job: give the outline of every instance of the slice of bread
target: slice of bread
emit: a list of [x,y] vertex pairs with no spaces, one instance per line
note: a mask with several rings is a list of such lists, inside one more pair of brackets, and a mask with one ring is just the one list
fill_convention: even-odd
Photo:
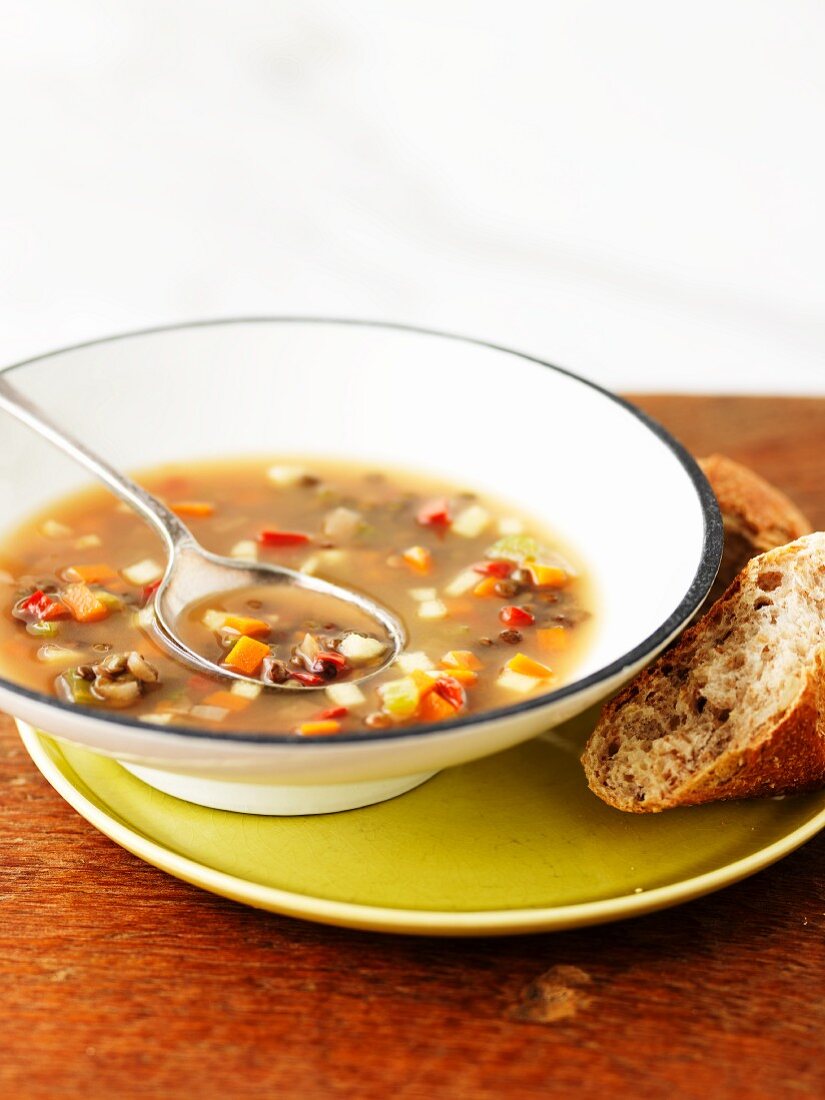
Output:
[[718,602],[671,647],[606,705],[581,757],[590,787],[604,802],[627,812],[652,812],[710,801],[810,790],[825,784],[825,533],[815,533],[752,559]]
[[722,455],[714,454],[698,461],[718,500],[723,519],[725,540],[722,563],[715,583],[707,601],[707,607],[721,596],[730,583],[751,558],[772,548],[786,544],[812,531],[809,521],[786,495],[749,469]]

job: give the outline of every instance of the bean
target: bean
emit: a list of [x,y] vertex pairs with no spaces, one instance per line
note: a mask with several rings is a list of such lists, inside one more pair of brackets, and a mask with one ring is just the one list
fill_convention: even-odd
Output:
[[499,639],[508,644],[517,644],[522,640],[522,636],[521,632],[515,629],[507,629],[499,633]]
[[502,579],[497,582],[494,587],[494,592],[502,598],[508,599],[513,597],[520,591],[520,585],[511,579]]

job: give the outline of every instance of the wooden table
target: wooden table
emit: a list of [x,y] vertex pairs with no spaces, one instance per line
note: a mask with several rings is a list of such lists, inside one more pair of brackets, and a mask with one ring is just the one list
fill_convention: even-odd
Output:
[[[660,914],[583,931],[503,939],[452,941],[393,937],[325,928],[247,909],[174,880],[114,846],[63,803],[31,765],[8,719],[0,717],[0,955],[1,965],[0,1093],[9,1097],[302,1097],[486,1098],[553,1097],[569,1089],[588,1097],[786,1097],[824,1095],[825,975],[825,833],[773,868],[721,893]],[[638,400],[698,454],[717,449],[743,460],[791,493],[816,523],[825,527],[825,493],[820,486],[825,444],[825,400],[646,397]]]

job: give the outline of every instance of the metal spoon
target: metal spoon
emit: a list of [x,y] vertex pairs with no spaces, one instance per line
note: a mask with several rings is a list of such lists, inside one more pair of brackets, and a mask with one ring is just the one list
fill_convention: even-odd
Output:
[[[280,566],[257,563],[219,556],[203,549],[177,515],[156,498],[93,452],[84,444],[58,426],[36,405],[24,397],[0,374],[0,407],[55,445],[105,483],[114,494],[133,508],[162,537],[168,552],[168,563],[154,601],[157,639],[179,659],[199,670],[233,679],[262,682],[210,661],[193,650],[178,634],[175,625],[185,608],[200,598],[242,588],[266,585],[288,585],[320,593],[366,612],[387,633],[388,645],[382,664],[368,667],[358,679],[365,679],[379,672],[394,660],[405,644],[405,631],[399,619],[386,608],[365,596],[321,579]],[[292,684],[288,681],[284,684],[264,684],[272,688],[303,691],[314,689]]]

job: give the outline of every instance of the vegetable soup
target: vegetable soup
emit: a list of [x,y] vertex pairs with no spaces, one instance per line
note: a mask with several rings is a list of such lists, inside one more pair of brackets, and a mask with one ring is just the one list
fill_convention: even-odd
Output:
[[278,586],[219,593],[188,608],[177,626],[183,638],[202,655],[256,680],[249,682],[195,673],[158,644],[153,628],[153,598],[164,572],[164,549],[158,537],[133,512],[102,489],[91,489],[61,501],[14,532],[0,549],[0,673],[12,681],[80,706],[116,710],[156,726],[189,726],[228,732],[293,733],[310,737],[435,723],[504,706],[551,690],[571,679],[592,629],[592,597],[576,558],[533,519],[477,493],[414,475],[330,461],[227,461],[163,467],[138,479],[182,517],[205,547],[220,554],[281,564],[363,592],[394,611],[406,625],[408,645],[391,666],[382,668],[388,643],[371,618],[353,606],[340,621],[329,621],[319,595]]

